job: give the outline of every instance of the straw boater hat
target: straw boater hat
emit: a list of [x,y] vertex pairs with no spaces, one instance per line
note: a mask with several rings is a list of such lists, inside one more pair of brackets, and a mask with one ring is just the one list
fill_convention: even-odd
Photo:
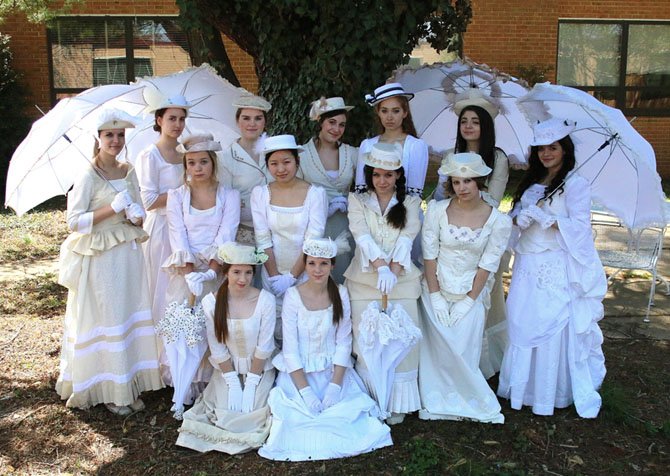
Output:
[[147,111],[150,113],[155,112],[162,109],[172,108],[176,108],[183,109],[187,112],[193,105],[182,95],[176,95],[168,97],[164,96],[151,98],[151,102],[154,104],[150,104]]
[[480,155],[472,152],[464,153],[449,153],[446,158],[446,163],[439,168],[438,173],[442,175],[461,178],[473,178],[486,176],[490,174],[492,169],[487,166]]
[[453,109],[455,114],[459,115],[464,108],[468,106],[479,106],[488,112],[492,119],[496,117],[500,111],[500,107],[496,104],[494,99],[480,90],[475,88],[471,88],[466,91],[455,95]]
[[134,128],[138,119],[121,110],[111,108],[107,108],[100,111],[100,112],[96,118],[96,131],[112,129],[117,129]]
[[533,131],[534,137],[530,145],[533,146],[549,145],[567,136],[574,131],[576,124],[574,121],[558,118],[552,118],[538,123],[533,126]]
[[333,111],[342,111],[344,112],[349,111],[355,107],[353,106],[347,106],[342,97],[333,97],[329,98],[321,97],[320,99],[313,102],[309,112],[309,118],[314,121],[318,121],[323,114]]
[[375,89],[373,94],[366,94],[365,100],[371,107],[382,101],[391,97],[398,96],[403,96],[410,100],[414,97],[414,94],[405,92],[404,87],[399,83],[396,82],[383,85]]
[[250,109],[254,109],[266,112],[270,111],[272,107],[270,102],[260,96],[254,95],[248,92],[246,92],[241,95],[233,102],[232,106],[238,109],[242,109],[245,108]]
[[202,152],[200,151],[214,152],[222,150],[220,143],[214,139],[212,134],[203,132],[195,132],[183,139],[183,142],[176,147],[176,152],[183,154],[194,152]]
[[396,170],[402,167],[402,148],[401,144],[375,143],[369,154],[365,154],[363,158],[364,164],[374,168],[378,168],[386,170]]
[[281,150],[294,150],[301,153],[304,150],[302,146],[297,145],[294,135],[287,134],[285,135],[280,135],[268,137],[264,140],[263,147],[260,154],[265,157],[267,154]]
[[265,263],[269,257],[266,253],[252,246],[242,244],[235,242],[228,242],[219,246],[217,253],[218,257],[225,263],[232,265],[259,265]]

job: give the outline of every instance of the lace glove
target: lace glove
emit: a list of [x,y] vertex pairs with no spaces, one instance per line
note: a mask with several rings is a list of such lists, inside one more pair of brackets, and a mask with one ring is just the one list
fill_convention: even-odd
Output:
[[332,199],[329,204],[328,209],[328,217],[332,216],[335,213],[339,211],[343,213],[346,213],[348,209],[348,202],[346,197],[341,196],[337,196]]
[[242,407],[243,393],[240,381],[237,372],[231,371],[226,373],[222,373],[222,376],[228,387],[228,404],[227,409],[231,411],[240,411]]
[[534,221],[530,214],[529,209],[524,209],[516,216],[516,223],[519,228],[523,230],[527,229],[532,223]]
[[135,225],[139,225],[146,217],[146,213],[143,207],[137,203],[131,203],[125,210],[125,215],[128,220]]
[[429,294],[431,304],[437,320],[446,327],[450,327],[451,323],[451,317],[449,311],[449,304],[439,291]]
[[312,414],[317,415],[323,411],[323,405],[314,392],[312,388],[309,385],[299,390],[301,396],[307,407]]
[[324,409],[328,408],[340,402],[341,398],[341,386],[332,382],[330,382],[327,387],[323,400],[322,404]]
[[125,189],[124,191],[117,193],[114,198],[110,204],[115,213],[119,213],[129,206],[133,203],[132,199],[128,192]]
[[556,221],[556,217],[547,213],[536,205],[532,205],[527,209],[531,218],[532,218],[539,223],[542,229],[546,229],[553,225]]
[[475,302],[473,299],[466,295],[463,299],[453,304],[451,310],[451,326],[457,324],[460,320],[464,318],[473,306]]
[[252,412],[254,408],[255,396],[256,390],[262,376],[252,373],[248,372],[246,376],[245,384],[242,396],[241,407],[241,412],[246,413]]
[[280,296],[284,294],[288,288],[294,285],[297,281],[295,277],[289,272],[288,272],[270,278],[270,283],[273,291],[276,296]]
[[185,280],[188,288],[191,293],[197,297],[201,295],[203,291],[203,273],[196,272],[192,272],[185,275]]
[[397,276],[390,270],[389,266],[382,266],[377,269],[378,275],[377,288],[384,294],[390,294],[393,288],[397,282]]

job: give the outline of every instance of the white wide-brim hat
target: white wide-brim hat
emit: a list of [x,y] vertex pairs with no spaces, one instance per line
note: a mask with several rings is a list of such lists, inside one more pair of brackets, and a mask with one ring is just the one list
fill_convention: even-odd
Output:
[[386,99],[396,96],[403,96],[410,100],[414,97],[414,94],[405,92],[404,87],[399,83],[396,82],[392,83],[388,83],[379,87],[374,90],[373,94],[366,94],[365,100],[371,107]]
[[480,155],[472,152],[447,154],[446,163],[439,168],[438,173],[441,175],[460,178],[470,178],[483,177],[488,175],[492,172],[491,168],[487,166]]
[[323,114],[333,111],[340,111],[347,112],[355,107],[346,105],[344,99],[341,97],[334,97],[328,98],[322,97],[318,100],[314,101],[311,105],[309,113],[309,118],[314,121],[318,121]]
[[106,108],[101,110],[96,117],[95,126],[97,131],[113,129],[135,128],[138,119],[122,110],[111,108]]
[[396,170],[402,167],[402,146],[397,143],[392,144],[386,143],[375,143],[370,152],[363,157],[364,164],[374,168],[378,168],[386,170]]
[[175,95],[170,97],[152,98],[153,103],[148,107],[147,112],[151,113],[162,109],[175,108],[183,109],[187,112],[193,105],[182,95]]
[[464,92],[457,94],[454,99],[455,100],[453,108],[455,114],[459,116],[464,108],[468,106],[477,106],[483,108],[494,120],[500,111],[499,107],[495,103],[494,99],[480,90],[475,88],[471,88]]
[[246,92],[241,95],[233,102],[232,106],[238,109],[254,109],[259,110],[265,112],[269,112],[273,106],[265,98]]
[[184,138],[182,142],[176,148],[176,152],[183,154],[195,152],[207,151],[216,152],[222,150],[222,148],[219,142],[214,140],[212,133],[199,132],[195,132]]
[[260,250],[252,246],[230,241],[220,245],[217,251],[218,257],[225,263],[232,265],[259,265],[265,263],[269,257],[263,250]]
[[264,157],[273,152],[281,150],[294,150],[301,153],[304,150],[302,146],[297,145],[294,135],[286,134],[284,135],[279,135],[265,138],[261,153]]
[[538,123],[533,126],[533,131],[534,137],[530,144],[532,146],[539,146],[551,144],[569,135],[576,127],[576,122],[567,119],[555,118],[551,118],[549,119]]

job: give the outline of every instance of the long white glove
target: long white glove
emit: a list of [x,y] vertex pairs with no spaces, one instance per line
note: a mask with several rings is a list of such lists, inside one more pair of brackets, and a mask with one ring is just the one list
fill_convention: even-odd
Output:
[[307,407],[311,413],[316,415],[322,412],[324,408],[322,402],[318,398],[311,387],[309,385],[299,390],[301,396]]
[[240,411],[242,407],[243,392],[238,374],[234,370],[226,373],[222,373],[222,376],[228,387],[228,403],[227,408],[231,411]]
[[131,197],[127,190],[117,193],[114,198],[110,204],[115,213],[119,213],[132,204],[133,202]]
[[346,197],[342,196],[337,196],[332,199],[329,203],[328,210],[328,217],[332,216],[335,213],[339,211],[343,213],[346,213],[348,209],[348,202]]
[[449,311],[449,304],[439,291],[434,292],[429,294],[432,307],[438,321],[443,325],[447,327],[451,327],[451,319]]
[[392,272],[388,266],[382,266],[377,269],[378,275],[377,288],[384,294],[390,294],[397,281],[396,275]]
[[539,223],[542,229],[546,229],[556,222],[556,217],[547,213],[536,205],[531,205],[528,209],[529,214],[535,221]]
[[451,326],[456,325],[460,320],[464,318],[471,309],[475,302],[473,299],[466,295],[463,299],[457,302],[452,305],[450,314],[451,318]]
[[137,203],[131,203],[125,210],[125,214],[127,219],[132,223],[136,225],[140,224],[146,217],[146,213],[143,207]]
[[340,402],[341,398],[341,386],[332,382],[330,382],[327,387],[322,403],[324,409],[328,408]]
[[191,293],[197,297],[201,295],[203,291],[203,273],[196,272],[192,272],[185,275],[185,280],[188,288]]
[[275,295],[280,296],[284,294],[288,288],[294,285],[297,281],[295,277],[289,272],[270,277],[270,283],[273,291]]
[[534,221],[530,214],[529,209],[524,209],[516,216],[516,222],[518,227],[523,230],[527,229],[532,223]]
[[242,397],[241,408],[242,413],[248,413],[254,410],[254,406],[256,390],[262,376],[249,372],[246,376],[245,384]]

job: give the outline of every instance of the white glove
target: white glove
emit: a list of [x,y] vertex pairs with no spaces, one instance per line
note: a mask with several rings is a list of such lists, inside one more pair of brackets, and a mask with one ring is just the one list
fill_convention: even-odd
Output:
[[323,405],[314,392],[312,388],[309,385],[299,390],[301,396],[307,407],[312,414],[317,415],[323,411]]
[[216,272],[212,269],[209,269],[205,272],[200,273],[202,277],[202,282],[207,281],[215,280],[217,276]]
[[451,319],[449,311],[449,304],[439,291],[429,294],[431,304],[437,320],[446,327],[450,327],[451,323]]
[[452,326],[458,323],[462,319],[463,319],[473,306],[475,302],[473,299],[466,295],[463,299],[457,302],[452,305],[450,314],[451,318],[451,324]]
[[112,201],[110,205],[115,212],[118,213],[122,211],[133,203],[132,199],[129,193],[125,190],[117,193]]
[[341,386],[332,382],[330,382],[327,387],[322,403],[324,410],[338,403],[341,399]]
[[296,278],[289,272],[288,272],[270,278],[270,283],[273,291],[276,296],[280,296],[284,294],[289,287],[293,286],[296,282]]
[[328,217],[332,216],[335,213],[339,211],[343,213],[346,213],[348,209],[348,202],[346,197],[341,196],[337,196],[332,199],[329,204],[328,209]]
[[532,223],[534,221],[530,214],[530,213],[527,209],[523,209],[516,217],[516,222],[518,227],[523,230],[527,229]]
[[222,376],[228,387],[228,404],[227,409],[231,411],[240,411],[242,407],[243,393],[240,381],[237,372],[231,371],[226,373],[222,373]]
[[201,295],[203,291],[203,273],[196,272],[192,272],[185,275],[185,280],[188,288],[191,293],[197,297]]
[[262,376],[252,373],[248,372],[246,376],[245,384],[243,392],[241,406],[241,412],[246,413],[252,412],[254,408],[255,396],[256,390]]
[[143,207],[137,203],[131,203],[126,209],[125,207],[125,212],[126,218],[134,224],[137,225],[143,221],[146,217],[146,213]]
[[556,222],[556,217],[547,213],[536,205],[532,205],[527,209],[530,215],[535,221],[539,223],[542,229],[546,229]]
[[377,288],[384,294],[390,294],[397,281],[396,275],[392,272],[388,266],[382,266],[377,269],[378,275]]

